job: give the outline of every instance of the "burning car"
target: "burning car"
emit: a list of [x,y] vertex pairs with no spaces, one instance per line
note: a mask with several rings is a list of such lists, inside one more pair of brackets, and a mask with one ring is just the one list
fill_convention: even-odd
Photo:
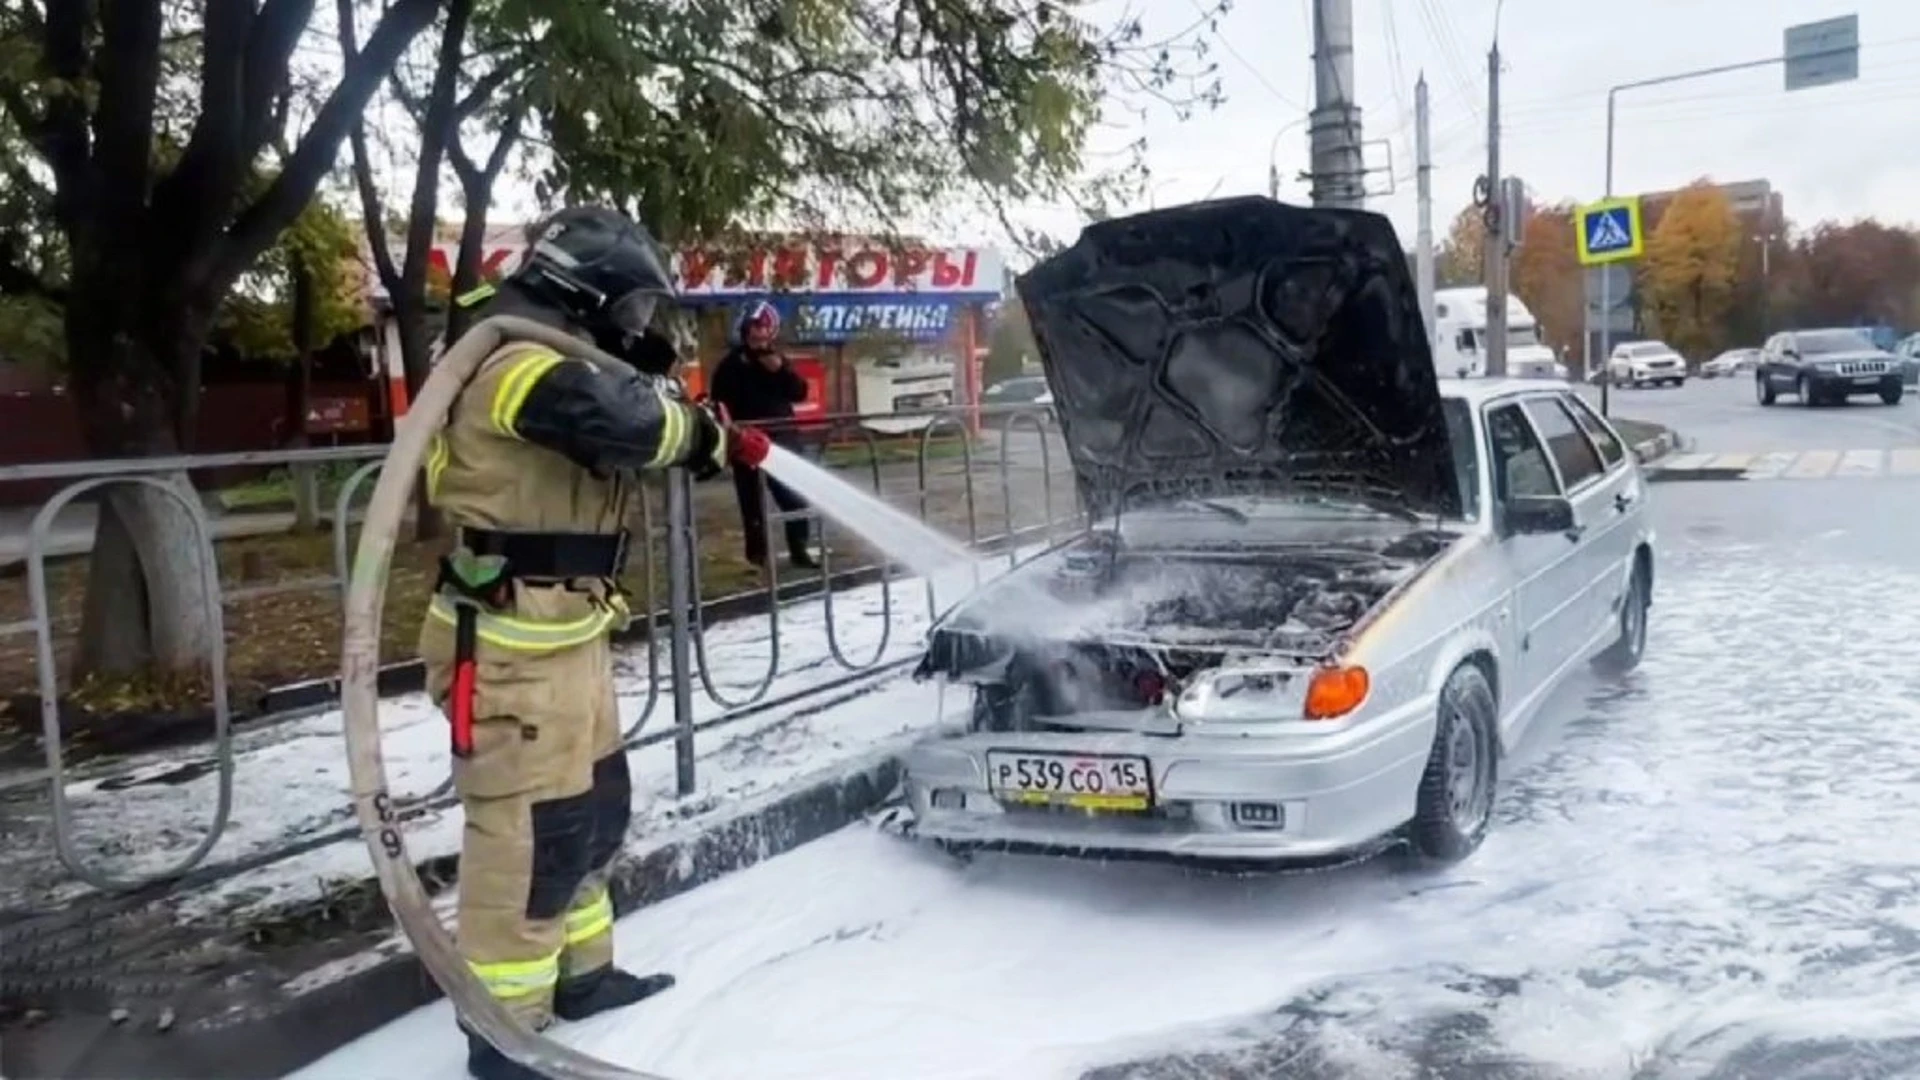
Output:
[[1616,432],[1568,389],[1530,380],[1436,380],[1402,248],[1386,218],[1244,197],[1103,221],[1019,280],[1091,526],[968,597],[935,624],[918,675],[969,687],[974,705],[968,730],[925,739],[907,754],[905,784],[914,833],[949,847],[1280,862],[1353,859],[1403,841],[1425,861],[1457,861],[1477,848],[1490,824],[1500,762],[1555,686],[1586,661],[1623,673],[1642,657],[1655,566],[1641,474]]

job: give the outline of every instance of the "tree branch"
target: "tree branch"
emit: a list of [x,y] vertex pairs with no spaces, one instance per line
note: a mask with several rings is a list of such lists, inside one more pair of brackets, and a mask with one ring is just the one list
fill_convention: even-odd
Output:
[[169,231],[184,246],[196,245],[214,233],[241,180],[235,164],[242,159],[243,102],[245,55],[254,9],[252,0],[206,0],[204,7],[199,114],[179,163],[152,193],[159,220],[171,223]]
[[300,213],[337,157],[339,147],[365,109],[380,81],[412,39],[431,24],[440,5],[439,0],[395,0],[381,18],[365,47],[346,63],[340,81],[298,143],[286,166],[258,200],[241,212],[231,228],[205,285],[220,285],[233,280],[274,242],[279,233]]
[[420,127],[421,140],[407,230],[407,246],[401,272],[402,288],[419,289],[425,280],[429,257],[438,224],[437,215],[442,162],[448,144],[457,141],[458,127],[453,111],[463,47],[475,0],[450,0],[425,113]]
[[455,116],[462,120],[469,118],[498,90],[525,68],[524,57],[504,62],[477,80],[469,92],[454,105]]
[[93,0],[48,0],[45,22],[43,61],[46,73],[61,84],[48,90],[46,108],[36,125],[38,146],[55,173],[57,194],[55,218],[68,233],[87,224],[95,195],[87,107],[80,88],[86,72],[86,29],[94,21]]
[[[400,272],[392,257],[385,221],[385,214],[379,190],[372,174],[364,118],[357,118],[350,128],[348,136],[351,148],[351,171],[360,203],[364,230],[375,271],[383,287],[391,297],[399,288]],[[358,55],[353,5],[356,0],[336,0],[338,32],[343,62],[351,65]]]
[[313,14],[314,0],[268,0],[253,23],[247,44],[243,77],[243,95],[244,117],[241,130],[242,148],[246,161],[250,163],[271,138],[276,104],[288,81],[292,53]]
[[152,141],[159,72],[159,52],[163,27],[158,4],[108,2],[101,14],[101,44],[96,60],[99,97],[94,123],[95,138],[94,159],[101,185],[99,227],[139,251],[147,246],[143,222],[152,171]]

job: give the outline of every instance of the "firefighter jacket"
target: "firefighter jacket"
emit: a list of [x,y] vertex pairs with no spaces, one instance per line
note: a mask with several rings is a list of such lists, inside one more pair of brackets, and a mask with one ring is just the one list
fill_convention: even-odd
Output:
[[[585,360],[566,357],[540,344],[508,343],[489,356],[457,398],[446,425],[429,448],[425,480],[430,503],[466,535],[530,534],[536,540],[623,536],[629,511],[642,495],[634,473],[718,457],[724,451],[724,433],[703,411],[682,401],[668,384],[633,371],[605,370]],[[487,606],[477,617],[476,646],[482,663],[514,653],[547,652],[586,643],[626,624],[628,607],[611,574],[590,580],[525,578],[509,565],[500,603]],[[450,656],[459,610],[455,598],[442,590],[431,600],[420,643],[424,655]]]

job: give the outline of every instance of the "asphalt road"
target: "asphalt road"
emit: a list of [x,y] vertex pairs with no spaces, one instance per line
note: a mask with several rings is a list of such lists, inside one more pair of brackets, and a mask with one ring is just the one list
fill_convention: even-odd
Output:
[[[1076,1076],[1084,1080],[1442,1080],[1816,1080],[1920,1076],[1920,814],[1912,796],[1920,761],[1920,475],[1899,466],[1920,448],[1920,430],[1899,427],[1915,406],[1761,410],[1738,382],[1625,395],[1621,414],[1668,423],[1699,441],[1650,487],[1660,547],[1647,662],[1622,681],[1581,673],[1558,693],[1503,768],[1496,827],[1483,848],[1459,867],[1415,874],[1387,859],[1323,873],[1229,878],[1154,867],[984,856],[961,868],[907,843],[851,829],[624,920],[622,946],[636,956],[684,947],[688,978],[670,999],[560,1035],[594,1052],[687,1078]],[[454,1080],[461,1049],[446,1018],[422,1014],[303,1076],[368,1076],[367,1060],[420,1080]]]
[[[1472,861],[1430,880],[1382,886],[1363,868],[1330,888],[1352,894],[1355,918],[1395,941],[1271,1008],[1169,1041],[1187,1046],[1089,1071],[1084,1080],[1361,1080],[1377,1076],[1756,1080],[1920,1077],[1920,850],[1911,787],[1920,770],[1920,517],[1920,479],[1891,467],[1920,444],[1920,402],[1806,409],[1794,404],[1761,409],[1744,378],[1620,394],[1617,414],[1669,424],[1691,439],[1692,456],[1651,489],[1662,552],[1647,664],[1618,685],[1585,676],[1568,687],[1508,765],[1495,833]],[[1799,474],[1695,467],[1744,457],[1826,462]],[[1880,469],[1846,472],[1833,459],[1882,462]]]
[[[1689,451],[1746,452],[1866,449],[1920,446],[1920,394],[1911,393],[1899,405],[1886,406],[1876,398],[1856,398],[1844,405],[1804,407],[1793,397],[1783,397],[1771,408],[1758,405],[1751,376],[1688,381],[1682,388],[1614,389],[1610,395],[1611,414],[1665,424],[1686,437]],[[1599,389],[1583,386],[1582,394],[1598,407]]]

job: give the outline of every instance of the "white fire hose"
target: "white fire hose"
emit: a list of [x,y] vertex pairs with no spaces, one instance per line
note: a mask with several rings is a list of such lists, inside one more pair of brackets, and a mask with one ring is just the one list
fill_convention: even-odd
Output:
[[465,963],[434,912],[409,854],[384,769],[376,681],[380,663],[380,630],[389,568],[399,529],[432,438],[443,428],[452,403],[486,358],[509,340],[535,342],[600,365],[626,369],[626,364],[565,333],[527,319],[501,316],[480,321],[444,352],[399,425],[366,509],[345,603],[341,688],[353,803],[387,904],[422,962],[468,1026],[512,1061],[556,1080],[663,1080],[591,1057],[528,1030],[495,1001]]

